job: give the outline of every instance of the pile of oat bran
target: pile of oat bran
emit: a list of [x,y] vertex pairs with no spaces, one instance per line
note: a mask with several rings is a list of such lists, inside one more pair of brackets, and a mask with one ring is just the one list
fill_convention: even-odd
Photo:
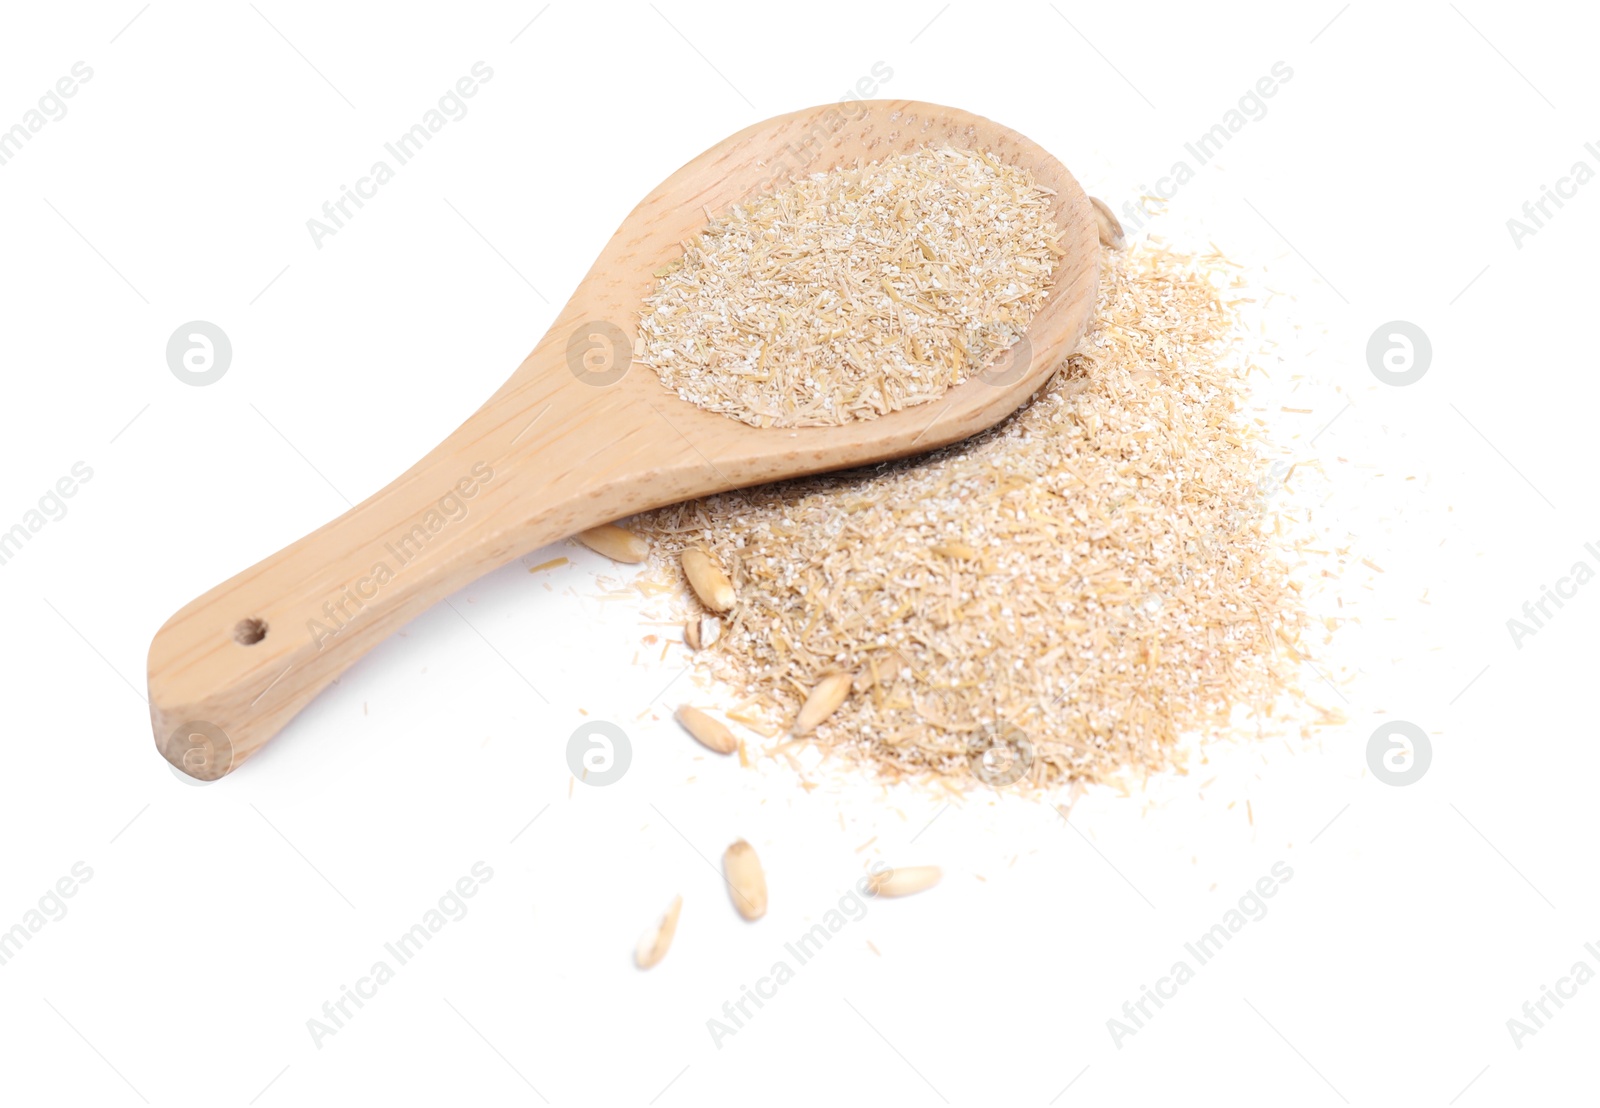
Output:
[[1294,684],[1305,620],[1265,507],[1257,427],[1243,415],[1244,377],[1251,366],[1236,302],[1238,280],[1220,256],[1189,257],[1146,243],[1103,256],[1097,314],[1080,348],[1026,407],[993,430],[920,458],[714,496],[644,514],[629,525],[648,538],[660,573],[678,576],[678,552],[702,544],[730,574],[739,596],[720,641],[695,655],[697,668],[744,698],[727,715],[767,735],[781,734],[820,677],[842,669],[856,677],[850,697],[814,736],[823,744],[899,774],[972,780],[968,752],[988,734],[1019,726],[1033,741],[1032,784],[1089,781],[1168,766],[1180,736],[1222,729],[1236,709],[1264,712]]

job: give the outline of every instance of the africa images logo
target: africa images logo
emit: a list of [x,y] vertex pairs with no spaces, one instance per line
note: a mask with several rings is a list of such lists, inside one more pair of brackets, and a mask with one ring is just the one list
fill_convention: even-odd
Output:
[[494,469],[480,461],[413,524],[384,545],[385,558],[378,559],[367,573],[349,584],[321,607],[326,623],[314,617],[307,621],[307,630],[319,650],[327,641],[343,631],[396,575],[419,556],[446,528],[465,519],[469,513],[468,501],[479,494],[494,477]]

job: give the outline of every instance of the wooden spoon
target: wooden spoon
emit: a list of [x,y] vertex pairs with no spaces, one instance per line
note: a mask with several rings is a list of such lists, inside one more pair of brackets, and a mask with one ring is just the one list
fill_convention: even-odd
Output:
[[[539,344],[503,386],[450,436],[399,478],[343,515],[181,608],[156,634],[149,655],[149,700],[157,749],[175,766],[201,780],[218,779],[254,753],[348,666],[428,607],[523,553],[593,526],[662,505],[757,483],[893,459],[953,442],[996,424],[1042,386],[1079,339],[1096,299],[1098,247],[1096,225],[1088,200],[1069,172],[1038,145],[1001,125],[959,110],[910,100],[833,104],[776,117],[732,135],[673,173],[628,215]],[[660,267],[676,259],[712,212],[808,173],[939,144],[982,150],[1028,170],[1053,191],[1064,256],[1042,309],[1005,360],[932,402],[837,428],[761,429],[694,407],[663,387],[650,367],[632,363],[639,311]]]

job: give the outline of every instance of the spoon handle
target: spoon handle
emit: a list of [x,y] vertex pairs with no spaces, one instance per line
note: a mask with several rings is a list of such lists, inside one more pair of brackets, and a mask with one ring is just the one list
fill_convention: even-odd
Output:
[[[603,495],[628,456],[647,448],[637,433],[638,417],[613,389],[585,388],[567,368],[566,327],[559,321],[512,379],[449,437],[403,475],[336,519],[207,592],[178,611],[154,636],[148,660],[150,710],[157,747],[171,763],[198,779],[216,779],[243,762],[357,659],[428,607],[522,553],[628,512],[624,498]],[[619,435],[634,439],[622,452],[605,450]]]

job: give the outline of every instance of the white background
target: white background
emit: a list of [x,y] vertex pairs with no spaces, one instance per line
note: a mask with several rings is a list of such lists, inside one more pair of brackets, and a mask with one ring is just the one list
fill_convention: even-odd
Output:
[[[0,573],[9,728],[0,792],[0,930],[17,922],[80,860],[94,875],[0,972],[0,1099],[16,1104],[655,1103],[1459,1104],[1592,1103],[1600,983],[1587,986],[1519,1049],[1505,1024],[1600,940],[1592,673],[1600,587],[1586,587],[1518,650],[1504,624],[1600,540],[1593,500],[1593,253],[1600,184],[1588,184],[1519,249],[1505,222],[1581,158],[1597,169],[1591,25],[1575,4],[954,4],[368,6],[132,3],[9,6],[0,21],[0,127],[15,123],[80,59],[95,75],[0,172],[1,530],[82,460],[94,476]],[[1155,182],[1279,60],[1294,76],[1153,226],[1178,244],[1217,246],[1262,273],[1301,327],[1277,331],[1259,408],[1302,473],[1348,622],[1320,656],[1312,694],[1349,723],[1216,751],[1188,777],[1086,796],[1066,823],[1049,805],[976,793],[958,804],[815,773],[808,792],[781,760],[750,770],[699,755],[666,716],[692,690],[679,653],[640,644],[668,606],[599,598],[627,574],[566,543],[528,555],[434,610],[358,664],[242,771],[211,787],[182,785],[153,749],[143,696],[145,653],[154,630],[180,605],[379,488],[460,422],[523,358],[631,204],[683,161],[752,121],[838,97],[880,61],[893,70],[878,95],[960,105],[1029,134],[1117,208]],[[720,1048],[705,1027],[874,861],[944,865],[944,884],[914,899],[874,903]],[[455,121],[320,250],[304,225],[480,59],[495,73]],[[1137,1035],[1115,1044],[1105,1025],[1279,860],[1294,880]],[[429,946],[319,1048],[306,1024],[481,859],[495,875]],[[627,729],[634,763],[617,785],[573,788],[564,748],[583,711]],[[709,860],[740,835],[756,844],[770,876],[773,910],[755,926],[736,918]],[[1380,384],[1365,364],[1366,337],[1394,318],[1426,329],[1435,361],[1415,386]],[[1386,786],[1367,771],[1367,737],[1396,717],[1430,733],[1434,762],[1416,785]],[[222,326],[235,352],[224,379],[195,389],[167,370],[167,337],[196,318]],[[676,946],[654,972],[633,969],[632,942],[677,892],[686,900]],[[526,567],[563,554],[572,564],[531,576]]]

